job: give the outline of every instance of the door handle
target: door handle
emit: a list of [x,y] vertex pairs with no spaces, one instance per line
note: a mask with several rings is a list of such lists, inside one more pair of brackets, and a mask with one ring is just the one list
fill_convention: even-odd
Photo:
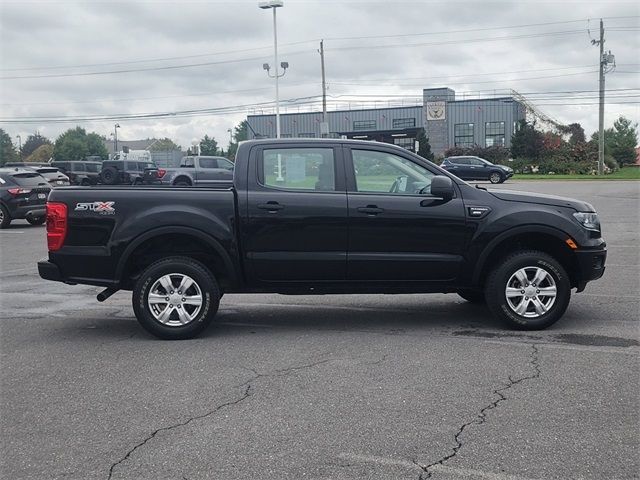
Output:
[[284,206],[274,201],[269,201],[269,202],[256,205],[258,206],[256,207],[263,210],[267,210],[271,212],[275,212],[284,208]]
[[376,215],[384,212],[384,209],[380,208],[375,205],[368,205],[365,207],[358,207],[357,210],[358,212],[367,214],[368,215]]

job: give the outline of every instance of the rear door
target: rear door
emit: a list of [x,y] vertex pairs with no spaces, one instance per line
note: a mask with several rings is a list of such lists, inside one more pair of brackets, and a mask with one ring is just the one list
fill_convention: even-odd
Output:
[[348,280],[360,282],[398,282],[451,281],[457,277],[463,257],[465,242],[465,218],[463,202],[459,194],[447,201],[430,195],[429,190],[431,179],[438,173],[429,168],[427,164],[411,156],[382,146],[348,146],[346,150],[346,167],[349,211]]
[[[198,157],[198,167],[196,170],[196,176],[198,184],[213,184],[226,181],[232,181],[233,177],[233,164],[225,160],[212,157]],[[224,162],[230,164],[231,168],[225,168]]]
[[470,179],[477,180],[484,180],[488,179],[488,169],[486,164],[479,159],[474,157],[469,157],[468,161],[469,163]]
[[346,277],[347,221],[347,199],[344,181],[344,170],[341,147],[329,144],[304,143],[300,144],[283,144],[276,146],[255,146],[250,153],[247,210],[247,219],[243,229],[243,238],[247,262],[255,279],[261,282],[283,282],[296,281],[319,282],[344,281]]

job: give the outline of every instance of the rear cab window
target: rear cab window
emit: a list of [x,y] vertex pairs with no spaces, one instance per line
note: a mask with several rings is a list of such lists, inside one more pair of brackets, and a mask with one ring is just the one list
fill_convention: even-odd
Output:
[[302,191],[336,191],[336,164],[333,148],[282,148],[272,149],[262,150],[262,157],[259,162],[259,182],[267,188]]

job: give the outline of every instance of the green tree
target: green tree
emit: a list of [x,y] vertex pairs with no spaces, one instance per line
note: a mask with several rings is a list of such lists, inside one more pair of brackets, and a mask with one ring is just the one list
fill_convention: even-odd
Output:
[[52,142],[48,138],[43,136],[37,132],[28,136],[22,147],[21,152],[23,158],[27,158],[38,148],[43,145],[52,145]]
[[565,126],[561,126],[559,129],[563,135],[569,135],[569,144],[574,145],[580,143],[585,143],[586,139],[584,130],[579,123],[573,123]]
[[160,139],[153,143],[149,149],[151,151],[166,151],[181,150],[181,146],[177,144],[167,137]]
[[516,131],[512,137],[511,146],[511,152],[514,158],[520,158],[532,160],[539,160],[542,156],[544,152],[544,137],[542,133],[535,128],[535,123],[529,123],[524,120],[521,120]]
[[48,162],[53,155],[54,147],[52,144],[43,144],[36,149],[32,154],[25,159],[25,162],[29,162],[44,163]]
[[426,159],[432,161],[434,160],[434,155],[431,149],[428,137],[427,137],[424,129],[420,129],[417,134],[416,139],[418,142],[418,149],[417,154]]
[[0,165],[4,165],[5,163],[18,161],[19,157],[14,146],[10,136],[2,129],[0,129]]
[[73,161],[82,160],[91,155],[99,156],[103,159],[108,158],[108,153],[104,143],[104,138],[95,133],[86,134],[86,130],[78,126],[62,133],[56,140],[54,145],[53,156],[54,160],[61,161]]
[[217,142],[214,137],[209,137],[206,134],[200,142],[200,155],[208,155],[213,156],[218,155],[218,146]]
[[235,127],[232,135],[233,139],[229,144],[227,151],[227,156],[230,160],[234,161],[238,145],[239,142],[244,141],[248,139],[248,135],[249,127],[247,120],[243,120],[242,122]]
[[105,145],[105,138],[96,133],[88,133],[86,137],[87,147],[90,155],[95,156],[100,156],[104,160],[108,159],[108,151]]
[[637,131],[638,124],[633,124],[632,121],[622,116],[620,116],[614,123],[613,128],[605,130],[605,153],[610,154],[622,168],[626,164],[632,164],[636,161]]

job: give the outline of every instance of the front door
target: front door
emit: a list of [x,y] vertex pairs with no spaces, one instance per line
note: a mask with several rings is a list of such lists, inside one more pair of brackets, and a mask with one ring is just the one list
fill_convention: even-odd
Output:
[[377,146],[367,147],[347,147],[346,157],[349,210],[348,277],[350,281],[450,281],[458,276],[465,245],[465,217],[463,203],[459,194],[447,201],[430,195],[430,183],[436,173],[419,160]]
[[249,184],[247,220],[243,237],[247,263],[253,271],[253,277],[262,282],[308,281],[313,282],[345,281],[346,276],[347,218],[347,199],[344,183],[344,171],[341,148],[307,143],[276,148],[266,147],[256,147],[252,152],[249,168]]

